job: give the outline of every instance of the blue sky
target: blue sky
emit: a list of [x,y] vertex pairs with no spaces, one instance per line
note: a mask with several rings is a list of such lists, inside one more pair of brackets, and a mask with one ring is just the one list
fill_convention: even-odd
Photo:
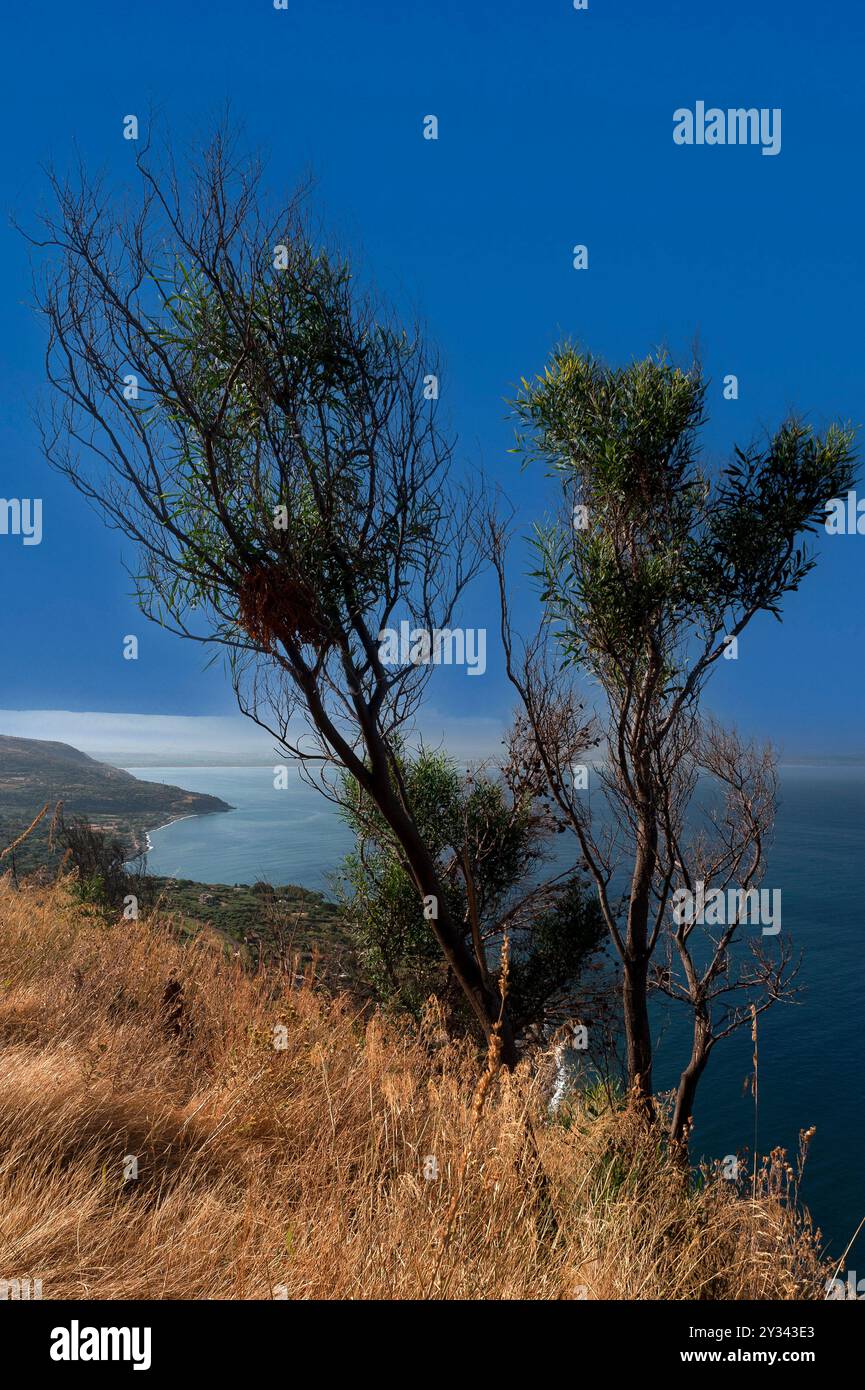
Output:
[[[6,208],[27,222],[43,195],[42,163],[67,164],[76,152],[120,185],[131,161],[121,118],[154,111],[179,147],[195,146],[228,101],[249,145],[265,149],[275,190],[312,173],[316,211],[399,307],[423,314],[443,353],[442,406],[460,437],[460,457],[481,465],[515,501],[523,528],[543,512],[548,486],[506,453],[512,437],[504,403],[518,378],[538,370],[556,339],[568,334],[615,363],[664,345],[686,359],[696,338],[712,386],[706,456],[717,459],[797,408],[816,422],[863,419],[862,137],[865,107],[861,76],[864,12],[854,3],[717,4],[593,1],[579,13],[569,0],[410,0],[374,5],[338,0],[293,0],[280,12],[267,0],[157,0],[143,7],[96,3],[74,6],[50,2],[2,18]],[[164,720],[204,715],[227,723],[201,726],[201,748],[220,727],[226,751],[249,752],[220,666],[204,672],[202,651],[144,623],[129,595],[128,548],[41,459],[30,412],[41,391],[41,328],[29,310],[27,249],[5,220],[0,229],[0,497],[42,497],[45,535],[39,547],[0,535],[4,659],[0,668],[0,730],[63,738],[71,729],[91,749],[169,748]],[[863,756],[862,537],[819,538],[820,566],[788,605],[785,623],[760,622],[710,687],[712,709],[748,732],[774,738],[787,756]],[[447,671],[433,682],[428,725],[468,744],[489,743],[512,705],[491,641],[488,673],[482,680]],[[774,158],[753,147],[678,147],[672,142],[673,111],[702,101],[714,106],[782,108],[782,149]],[[465,625],[496,627],[490,586],[481,581],[463,610]],[[125,633],[140,635],[140,659],[124,662],[120,646]],[[722,400],[724,374],[739,376],[739,401]],[[589,270],[571,267],[576,242],[589,246]],[[439,141],[422,139],[422,120],[438,115]],[[71,711],[78,723],[47,717],[4,712]],[[530,587],[523,583],[520,614],[531,612]]]

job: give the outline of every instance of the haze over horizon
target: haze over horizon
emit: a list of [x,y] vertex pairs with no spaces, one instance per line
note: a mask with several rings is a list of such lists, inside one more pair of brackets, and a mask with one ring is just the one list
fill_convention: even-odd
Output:
[[[241,715],[202,716],[55,710],[0,710],[0,735],[67,743],[94,758],[121,767],[269,766],[279,759],[272,738]],[[428,746],[443,746],[459,761],[478,761],[497,758],[506,724],[491,717],[442,714],[429,707],[420,733]],[[781,746],[780,763],[865,764],[865,753],[813,753],[808,750]]]

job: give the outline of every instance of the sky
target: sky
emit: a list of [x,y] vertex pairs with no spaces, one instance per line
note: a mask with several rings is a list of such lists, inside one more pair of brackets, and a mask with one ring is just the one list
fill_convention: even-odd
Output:
[[[338,0],[221,0],[153,0],[146,6],[48,3],[4,9],[0,90],[6,211],[30,226],[45,195],[45,164],[64,169],[77,157],[122,189],[135,152],[123,138],[123,116],[156,121],[179,150],[197,148],[229,103],[246,145],[266,153],[270,188],[286,191],[309,174],[315,214],[404,314],[424,317],[443,357],[440,407],[457,434],[460,466],[482,468],[513,502],[522,534],[551,504],[550,484],[514,459],[506,399],[566,335],[617,365],[663,346],[686,363],[696,342],[710,383],[704,457],[714,464],[798,410],[816,424],[863,418],[862,138],[865,98],[861,76],[865,12],[851,0],[833,4],[593,0],[581,11],[569,0],[408,0],[376,5]],[[237,761],[268,756],[259,736],[240,718],[221,664],[205,671],[203,650],[145,623],[131,596],[131,548],[43,461],[31,413],[44,393],[42,328],[29,306],[28,250],[8,218],[0,222],[0,497],[42,499],[42,544],[0,534],[0,732],[62,739],[122,761]],[[740,644],[738,661],[722,662],[707,697],[714,713],[751,735],[773,739],[785,757],[862,758],[864,536],[820,536],[818,567],[787,605],[783,624],[760,619]],[[463,604],[462,623],[491,633],[485,676],[441,670],[432,683],[424,733],[483,754],[494,749],[513,704],[495,644],[496,616],[490,580],[482,578]],[[781,109],[781,149],[675,144],[674,111],[712,106]],[[528,624],[537,606],[524,550],[515,556],[516,616]],[[139,636],[139,660],[122,659],[126,634]],[[723,379],[738,376],[738,400],[724,400]],[[588,269],[574,269],[574,246],[588,247]],[[424,139],[424,117],[438,118],[438,140]]]

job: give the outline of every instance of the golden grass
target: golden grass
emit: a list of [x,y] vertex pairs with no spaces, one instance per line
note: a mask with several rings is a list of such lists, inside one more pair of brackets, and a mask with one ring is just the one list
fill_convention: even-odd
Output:
[[[246,974],[206,937],[183,946],[163,920],[108,923],[61,887],[13,886],[7,876],[0,888],[0,1278],[42,1279],[44,1298],[248,1299],[257,1298],[822,1298],[826,1277],[809,1230],[788,1206],[789,1175],[780,1158],[765,1165],[753,1194],[717,1177],[689,1192],[679,1168],[627,1112],[570,1110],[568,1125],[546,1121],[542,1075],[525,1063],[513,1077],[497,1071],[478,1091],[479,1063],[467,1048],[442,1041],[433,1025],[423,1038],[286,977]],[[123,1179],[128,1155],[138,1161],[138,1178]]]

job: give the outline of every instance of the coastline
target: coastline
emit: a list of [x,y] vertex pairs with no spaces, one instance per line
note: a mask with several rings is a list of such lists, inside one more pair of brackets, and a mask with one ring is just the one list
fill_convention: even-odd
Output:
[[[169,826],[184,820],[225,813],[223,811],[211,810],[212,811],[189,812],[179,815],[172,815],[165,821],[156,826],[151,827],[143,832],[143,845],[139,832],[135,833],[132,844],[132,855],[124,862],[124,866],[130,865],[151,852],[153,848],[152,835]],[[226,805],[226,811],[232,811],[236,809],[234,806]]]

